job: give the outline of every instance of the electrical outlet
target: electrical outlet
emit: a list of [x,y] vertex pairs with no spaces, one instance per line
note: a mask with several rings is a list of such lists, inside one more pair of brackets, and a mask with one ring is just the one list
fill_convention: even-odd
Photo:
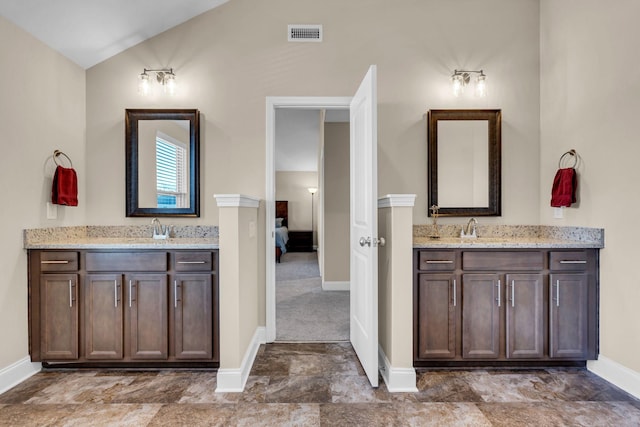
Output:
[[554,218],[558,219],[562,219],[564,216],[563,207],[555,207],[554,210]]
[[46,207],[46,218],[50,220],[54,220],[57,219],[57,205],[54,204],[50,202],[47,202]]

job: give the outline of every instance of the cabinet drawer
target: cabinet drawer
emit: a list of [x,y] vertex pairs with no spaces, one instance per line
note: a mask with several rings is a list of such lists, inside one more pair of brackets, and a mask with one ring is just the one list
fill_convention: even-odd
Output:
[[40,252],[40,270],[43,272],[78,271],[78,252],[73,252],[62,251],[60,252]]
[[462,253],[462,259],[463,269],[468,270],[489,270],[493,271],[500,270],[508,270],[512,271],[527,270],[540,270],[544,269],[544,259],[543,252],[539,251],[513,252],[498,252],[468,251]]
[[167,271],[167,253],[163,251],[157,252],[90,252],[86,253],[86,271],[92,271]]
[[583,271],[589,267],[587,253],[586,251],[557,251],[549,253],[549,270],[572,271]]
[[456,269],[456,253],[453,251],[420,251],[418,259],[418,269],[425,271],[451,271]]
[[213,268],[212,253],[207,251],[196,251],[192,252],[175,252],[173,257],[174,261],[174,271],[211,271]]

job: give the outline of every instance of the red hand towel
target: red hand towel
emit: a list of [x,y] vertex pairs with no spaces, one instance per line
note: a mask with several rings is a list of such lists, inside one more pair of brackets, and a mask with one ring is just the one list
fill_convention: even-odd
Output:
[[57,166],[53,179],[52,194],[52,203],[56,204],[72,206],[78,206],[77,191],[77,176],[75,170],[72,168],[66,168],[61,166]]
[[569,207],[571,204],[576,202],[577,176],[574,168],[565,168],[563,169],[559,169],[556,174],[553,182],[551,204],[552,207]]

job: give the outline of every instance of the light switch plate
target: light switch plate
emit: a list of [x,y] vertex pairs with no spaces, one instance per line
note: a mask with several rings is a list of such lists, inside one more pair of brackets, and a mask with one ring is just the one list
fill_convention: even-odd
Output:
[[249,221],[249,237],[251,238],[256,237],[256,223],[255,221],[251,221],[250,223]]
[[47,202],[46,207],[46,218],[50,220],[54,220],[57,219],[57,205],[54,204],[50,202]]

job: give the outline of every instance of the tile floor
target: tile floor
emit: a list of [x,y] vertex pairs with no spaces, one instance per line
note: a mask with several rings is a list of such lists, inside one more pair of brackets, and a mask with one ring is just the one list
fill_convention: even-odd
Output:
[[216,394],[216,373],[204,371],[171,371],[149,372],[106,371],[42,372],[0,396],[0,426],[7,426],[344,426],[572,426],[640,426],[640,401],[585,370],[579,369],[557,369],[514,371],[433,371],[419,370],[418,375],[418,393],[389,393],[383,383],[378,389],[371,389],[350,344],[275,344],[261,346],[244,393]]

